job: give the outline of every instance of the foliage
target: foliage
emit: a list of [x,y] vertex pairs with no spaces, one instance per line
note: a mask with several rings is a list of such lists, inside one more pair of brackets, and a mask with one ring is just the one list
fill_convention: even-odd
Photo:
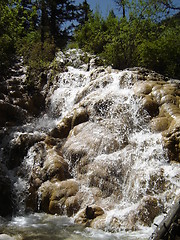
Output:
[[14,50],[14,46],[13,43],[16,36],[13,30],[14,30],[15,20],[16,11],[12,11],[12,9],[9,9],[9,8],[6,1],[2,1],[0,4],[0,47],[0,67],[1,77],[5,74],[10,65],[11,61],[13,57]]
[[86,0],[84,0],[82,4],[79,5],[78,10],[78,20],[79,24],[84,25],[86,21],[88,21],[90,16],[92,16],[92,10],[91,10],[89,5]]
[[[87,51],[97,54],[105,59],[107,63],[113,65],[113,67],[120,69],[137,66],[145,67],[151,69],[168,76],[180,78],[180,68],[179,64],[180,54],[180,43],[179,14],[167,18],[162,21],[157,21],[158,18],[154,19],[155,13],[159,14],[160,8],[155,12],[154,4],[148,7],[148,8],[144,16],[140,16],[137,10],[135,14],[132,10],[129,18],[123,17],[118,19],[112,11],[111,11],[106,19],[103,19],[99,12],[96,12],[93,17],[92,15],[85,24],[77,29],[75,33],[75,40],[79,47]],[[138,8],[142,10],[141,6],[146,6],[144,0]]]
[[[81,21],[84,11],[88,9],[83,9],[85,5],[80,5],[79,7],[74,4],[74,0],[19,0],[18,1],[12,0],[2,0],[0,4],[0,68],[1,76],[5,75],[10,67],[15,55],[22,55],[26,63],[30,69],[34,69],[35,71],[39,71],[47,66],[48,62],[52,60],[55,53],[56,47],[64,47],[69,39],[69,34],[73,26],[70,22],[81,17]],[[82,14],[77,14],[79,10]]]
[[43,44],[40,39],[40,35],[38,32],[34,31],[35,32],[31,32],[21,40],[19,44],[17,44],[19,48],[19,54],[24,56],[24,61],[30,68],[39,70],[43,70],[49,62],[53,60],[55,53],[55,46],[54,42],[50,38],[46,38],[45,42]]
[[[174,9],[178,10],[179,8],[173,5],[172,0],[132,0],[130,5],[128,0],[114,0],[123,11],[123,18],[117,18],[112,10],[105,20],[98,11],[93,14],[86,0],[77,7],[74,0],[17,0],[2,0],[0,3],[0,67],[1,77],[7,73],[16,54],[23,56],[25,62],[29,67],[29,71],[32,76],[36,76],[48,66],[49,62],[53,59],[57,47],[64,47],[68,42],[71,47],[73,46],[82,48],[86,51],[97,54],[105,59],[107,64],[111,64],[116,68],[122,69],[135,66],[143,66],[157,71],[168,76],[180,78],[180,68],[179,64],[180,54],[180,33],[179,29],[180,17],[180,13],[170,17],[167,15]],[[77,20],[80,24],[76,29],[73,36],[74,42],[69,42],[70,36],[69,35],[73,27],[73,20]]]
[[142,43],[139,47],[139,65],[149,68],[162,73],[165,75],[179,78],[180,76],[180,61],[179,63],[180,55],[180,26],[176,26],[171,28],[167,28],[153,41],[146,40],[142,42]]

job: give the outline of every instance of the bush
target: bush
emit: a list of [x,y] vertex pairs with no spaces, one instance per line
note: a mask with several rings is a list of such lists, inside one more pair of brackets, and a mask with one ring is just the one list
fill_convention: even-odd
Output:
[[173,77],[180,78],[180,61],[179,63],[180,55],[180,26],[175,26],[177,27],[166,28],[159,36],[156,40],[152,41],[145,40],[142,43],[138,48],[139,54],[139,61],[138,65],[154,70],[161,73],[162,74]]

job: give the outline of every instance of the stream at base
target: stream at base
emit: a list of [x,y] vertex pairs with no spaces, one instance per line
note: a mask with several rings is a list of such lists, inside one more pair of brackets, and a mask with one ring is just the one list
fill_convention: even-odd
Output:
[[135,232],[133,230],[132,232],[128,231],[128,232],[124,231],[116,233],[111,233],[100,230],[88,228],[75,224],[72,218],[69,218],[65,216],[55,216],[42,213],[34,213],[36,214],[31,214],[24,216],[19,216],[15,217],[10,221],[0,221],[0,233],[6,234],[13,237],[13,239],[20,240],[102,240],[100,239],[107,240],[119,240],[117,239],[126,240],[147,240],[152,233],[152,229],[145,227],[140,230]]

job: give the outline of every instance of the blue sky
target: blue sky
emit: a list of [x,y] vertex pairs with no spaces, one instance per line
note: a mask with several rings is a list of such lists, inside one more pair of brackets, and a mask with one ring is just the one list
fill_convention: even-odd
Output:
[[[115,0],[87,0],[88,4],[89,2],[90,7],[92,10],[96,10],[97,6],[99,11],[100,9],[100,14],[101,12],[103,16],[106,17],[111,9],[113,9],[115,13],[115,14],[119,16],[119,11],[118,13],[116,5],[114,1]],[[173,0],[173,3],[177,5],[178,7],[180,4],[180,0]],[[82,0],[75,0],[76,3],[81,3],[84,1]]]
[[[106,17],[111,9],[113,9],[116,13],[115,9],[116,11],[116,6],[114,0],[87,0],[88,4],[89,2],[90,7],[92,10],[96,10],[97,6],[99,11],[100,9],[100,11],[102,14],[102,15]],[[84,1],[82,0],[75,0],[76,3],[81,3]]]

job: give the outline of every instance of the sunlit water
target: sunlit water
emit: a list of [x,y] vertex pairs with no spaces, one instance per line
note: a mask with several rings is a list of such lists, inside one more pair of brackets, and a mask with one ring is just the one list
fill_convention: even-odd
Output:
[[13,237],[18,240],[24,239],[22,240],[75,240],[102,240],[100,239],[109,240],[116,240],[120,239],[124,240],[128,239],[129,240],[138,240],[136,239],[143,240],[148,239],[148,237],[151,233],[151,229],[143,227],[142,230],[135,232],[127,232],[123,231],[118,233],[111,233],[105,232],[101,230],[94,230],[89,228],[85,228],[81,226],[74,224],[73,219],[69,218],[65,216],[55,216],[44,214],[40,214],[36,213],[25,216],[14,217],[10,222],[0,223],[0,232],[3,233],[3,232],[11,236],[15,236]]

